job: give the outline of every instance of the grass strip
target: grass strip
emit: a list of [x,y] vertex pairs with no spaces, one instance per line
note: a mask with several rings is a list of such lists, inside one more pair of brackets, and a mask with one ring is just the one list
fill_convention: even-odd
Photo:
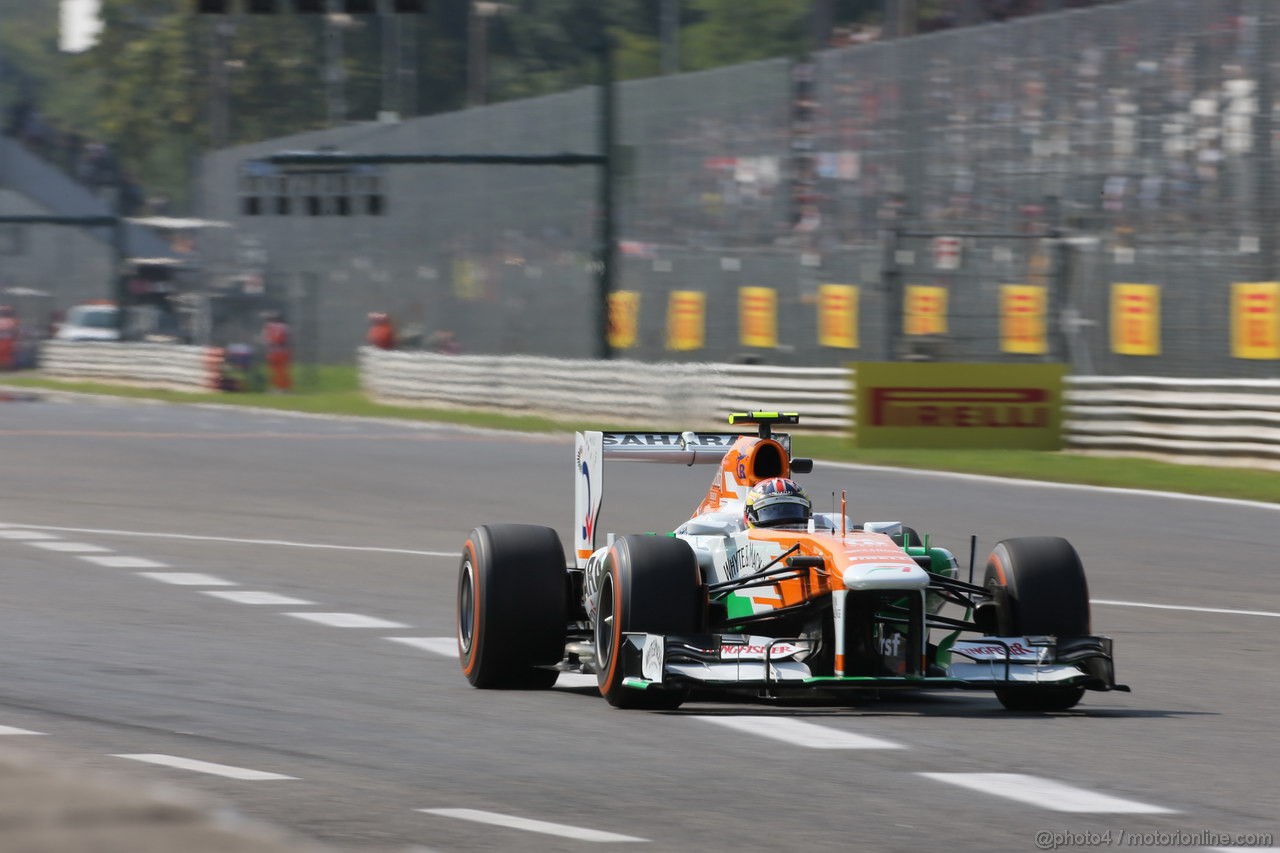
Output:
[[[800,435],[795,438],[795,453],[816,458],[885,466],[938,470],[1067,483],[1156,490],[1280,503],[1280,473],[1249,469],[1174,464],[1132,457],[1106,458],[1066,452],[916,449],[857,449],[837,437]],[[602,425],[527,416],[392,406],[369,401],[360,390],[355,366],[324,366],[310,372],[311,390],[295,394],[184,392],[138,388],[91,382],[67,382],[28,375],[5,376],[0,383],[18,387],[71,391],[183,403],[196,402],[322,414],[390,418],[534,432],[562,432]]]

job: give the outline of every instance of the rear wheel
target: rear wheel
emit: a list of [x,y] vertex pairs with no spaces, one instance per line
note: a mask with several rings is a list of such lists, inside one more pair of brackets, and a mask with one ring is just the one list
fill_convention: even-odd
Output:
[[460,567],[457,595],[457,638],[462,669],[469,682],[477,688],[508,689],[546,689],[554,684],[560,673],[552,667],[563,659],[567,623],[566,564],[558,535],[550,528],[528,525],[505,524],[476,527],[465,542]]
[[[999,542],[988,559],[984,575],[984,585],[996,595],[998,630],[1004,636],[1052,635],[1061,638],[1090,635],[1091,617],[1087,583],[1078,553],[1067,540],[1057,537],[1026,537]],[[1001,688],[994,692],[1006,709],[1018,711],[1059,711],[1074,707],[1083,696],[1084,688],[1075,686]]]
[[662,536],[626,536],[616,540],[606,556],[606,570],[601,582],[595,629],[597,679],[601,693],[612,706],[621,708],[674,709],[688,697],[688,687],[635,689],[623,686],[624,634],[638,632],[668,635],[698,633],[703,629],[705,618],[700,569],[694,552],[684,540]]

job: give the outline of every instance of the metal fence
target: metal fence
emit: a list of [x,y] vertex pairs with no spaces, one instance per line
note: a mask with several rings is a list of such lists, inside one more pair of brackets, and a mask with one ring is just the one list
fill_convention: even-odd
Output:
[[[1280,9],[1267,0],[1132,0],[1124,3],[824,52],[808,63],[772,61],[622,84],[620,94],[620,288],[640,294],[638,337],[627,358],[830,365],[858,358],[1068,359],[1077,373],[1269,377],[1278,362],[1232,358],[1229,342],[1230,283],[1277,279],[1277,207],[1272,106],[1280,53]],[[237,186],[239,164],[268,153],[325,146],[365,153],[547,153],[597,150],[596,92],[589,89],[404,122],[318,132],[220,152],[208,157],[203,184],[207,215],[237,222],[237,233],[208,251],[218,279],[228,282],[244,271],[244,243],[256,250],[270,291],[315,305],[321,357],[350,360],[370,310],[387,311],[422,339],[450,329],[466,352],[586,357],[593,351],[595,172],[591,169],[432,166],[392,167],[384,216],[243,216]],[[1117,355],[1109,344],[1110,285],[1121,281],[1161,286],[1161,346],[1158,356]],[[1051,351],[1034,356],[1003,353],[998,338],[1001,284],[1038,282],[1049,289]],[[859,349],[824,348],[817,339],[817,287],[824,282],[860,285]],[[742,285],[777,289],[779,346],[761,350],[740,345],[737,296]],[[667,296],[674,289],[707,293],[706,346],[692,353],[666,347]],[[950,311],[947,334],[925,338],[904,335],[902,289],[915,283],[947,289]],[[940,260],[932,236],[962,235],[956,262]]]

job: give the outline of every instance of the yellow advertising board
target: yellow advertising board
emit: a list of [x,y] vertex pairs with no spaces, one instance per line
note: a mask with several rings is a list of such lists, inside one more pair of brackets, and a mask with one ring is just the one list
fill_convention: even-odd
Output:
[[608,295],[608,336],[609,346],[613,349],[627,349],[635,346],[637,339],[638,318],[640,301],[640,293],[635,291],[613,291]]
[[1250,283],[1233,283],[1231,295],[1231,349],[1233,357],[1243,359],[1260,359],[1267,360],[1280,359],[1280,282],[1254,282]]
[[1058,364],[935,363],[863,362],[852,364],[855,406],[854,444],[859,447],[1025,449],[1050,450],[1061,449],[1061,409],[1066,365]]
[[1047,288],[1037,285],[1006,284],[1001,287],[1000,308],[1000,350],[1006,353],[1040,355],[1048,352],[1047,324]]
[[742,346],[766,348],[775,348],[777,344],[777,298],[775,289],[762,287],[740,287],[739,292],[740,339]]
[[904,331],[907,336],[947,334],[948,292],[944,286],[906,285],[904,293]]
[[1113,283],[1111,303],[1111,350],[1117,354],[1140,356],[1153,356],[1161,354],[1160,323],[1160,286],[1151,284]]
[[818,337],[820,346],[836,348],[857,349],[859,345],[858,338],[858,287],[853,285],[821,284],[818,290]]
[[706,300],[705,293],[698,291],[671,291],[668,301],[667,326],[667,350],[686,351],[701,349],[705,344],[705,316]]

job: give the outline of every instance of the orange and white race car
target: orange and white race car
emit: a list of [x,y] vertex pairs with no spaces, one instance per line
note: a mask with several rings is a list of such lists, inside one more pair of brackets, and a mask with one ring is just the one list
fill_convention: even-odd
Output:
[[[1065,539],[1050,537],[1006,539],[990,553],[980,585],[973,582],[972,541],[968,581],[961,580],[955,555],[897,522],[853,524],[842,511],[816,514],[791,475],[811,472],[813,461],[791,456],[791,436],[773,432],[774,426],[799,423],[797,414],[756,412],[730,415],[730,425],[751,424],[751,433],[579,432],[575,449],[575,563],[567,567],[559,536],[551,528],[504,524],[473,529],[463,548],[457,598],[457,633],[462,670],[477,688],[550,688],[562,671],[594,673],[602,695],[617,708],[675,708],[694,689],[749,690],[770,696],[797,691],[963,688],[991,690],[1008,709],[1050,711],[1073,707],[1087,690],[1129,690],[1115,682],[1111,639],[1092,635],[1087,584],[1077,552]],[[691,517],[671,534],[611,536],[598,548],[596,525],[602,501],[605,459],[716,465],[715,477]]]

